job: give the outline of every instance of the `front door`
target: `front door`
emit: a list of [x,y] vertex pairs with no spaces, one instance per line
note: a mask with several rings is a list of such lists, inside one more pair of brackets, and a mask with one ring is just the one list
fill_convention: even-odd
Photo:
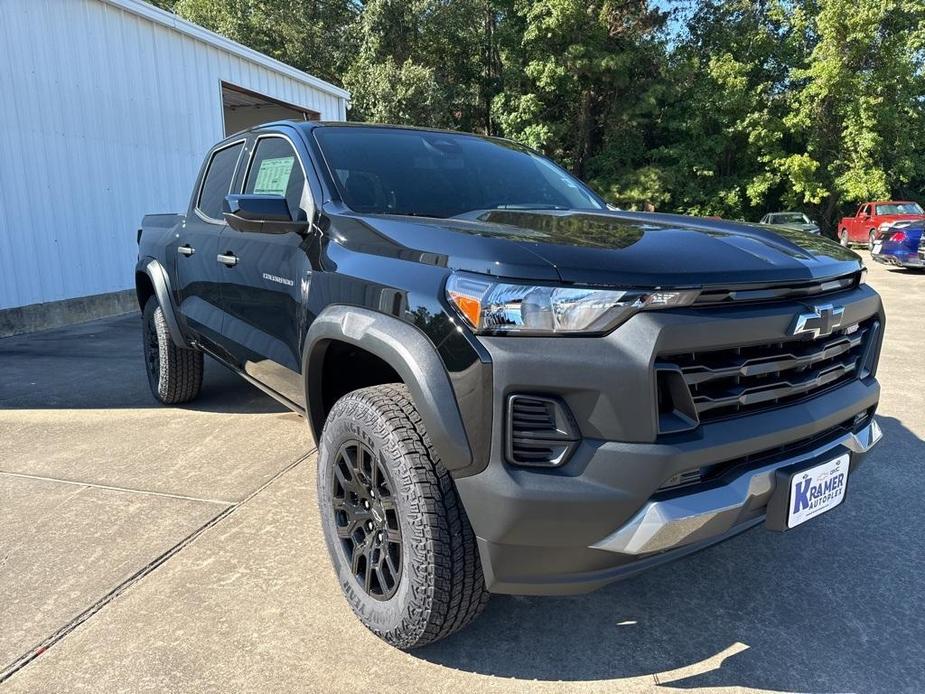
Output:
[[223,319],[222,297],[223,265],[217,260],[221,250],[220,239],[227,229],[222,213],[222,204],[225,196],[229,193],[244,146],[243,140],[220,147],[210,155],[198,190],[177,240],[176,274],[178,281],[176,292],[180,314],[196,333],[214,343],[220,343]]
[[[309,258],[310,245],[318,241],[316,234],[245,232],[230,229],[221,236],[220,252],[235,262],[221,268],[222,300],[225,312],[222,330],[224,342],[238,368],[298,405],[304,406],[304,388],[302,384],[300,343],[303,329],[303,297],[307,296],[312,270]],[[243,189],[244,194],[267,194],[284,196],[295,218],[310,219],[313,209],[302,162],[291,141],[281,134],[259,135],[246,174]]]
[[870,217],[872,210],[870,205],[863,205],[860,210],[857,216],[850,235],[850,240],[854,242],[867,241],[867,230],[870,225]]

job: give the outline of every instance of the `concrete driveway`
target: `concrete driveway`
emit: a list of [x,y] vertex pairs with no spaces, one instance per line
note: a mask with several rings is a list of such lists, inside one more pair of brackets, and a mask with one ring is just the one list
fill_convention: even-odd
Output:
[[0,689],[12,692],[113,691],[548,691],[621,692],[694,688],[826,692],[925,692],[925,514],[921,513],[925,423],[921,366],[925,344],[925,276],[874,266],[869,280],[885,297],[889,320],[880,376],[884,388],[879,418],[887,438],[853,479],[844,507],[784,536],[758,529],[691,557],[586,596],[553,599],[496,596],[474,626],[442,642],[409,655],[390,648],[367,633],[351,615],[329,567],[315,508],[313,444],[304,422],[222,368],[209,363],[203,397],[183,409],[160,408],[148,393],[142,366],[138,316],[127,316],[0,341]]

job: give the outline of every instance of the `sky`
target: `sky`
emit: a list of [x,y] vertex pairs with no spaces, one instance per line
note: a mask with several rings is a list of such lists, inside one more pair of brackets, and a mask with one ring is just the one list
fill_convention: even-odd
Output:
[[667,26],[669,33],[672,37],[672,41],[684,28],[684,12],[691,3],[680,0],[650,0],[651,5],[663,11],[668,11],[675,10],[669,21]]

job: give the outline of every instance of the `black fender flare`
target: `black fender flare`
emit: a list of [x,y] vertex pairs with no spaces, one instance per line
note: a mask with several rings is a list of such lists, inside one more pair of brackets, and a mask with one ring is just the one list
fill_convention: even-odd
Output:
[[354,345],[382,359],[394,369],[408,388],[435,450],[446,468],[451,471],[460,470],[471,464],[472,454],[452,385],[443,363],[433,343],[417,328],[395,317],[360,307],[333,305],[324,309],[310,325],[303,348],[303,372],[305,383],[307,417],[316,442],[320,440],[324,407],[321,390],[322,366],[327,346],[334,340]]
[[[163,312],[168,331],[175,344],[183,348],[189,349],[190,345],[184,336],[177,317],[177,312],[173,302],[169,277],[165,269],[156,259],[148,258],[140,261],[136,267],[136,273],[144,273],[150,280],[159,304]],[[144,311],[144,306],[139,307]]]

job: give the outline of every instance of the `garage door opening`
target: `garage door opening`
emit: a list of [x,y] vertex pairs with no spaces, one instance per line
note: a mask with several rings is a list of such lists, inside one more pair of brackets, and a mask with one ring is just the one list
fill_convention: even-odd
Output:
[[280,101],[249,90],[222,82],[222,99],[225,136],[260,124],[285,119],[308,120],[318,120],[320,116],[317,112]]

